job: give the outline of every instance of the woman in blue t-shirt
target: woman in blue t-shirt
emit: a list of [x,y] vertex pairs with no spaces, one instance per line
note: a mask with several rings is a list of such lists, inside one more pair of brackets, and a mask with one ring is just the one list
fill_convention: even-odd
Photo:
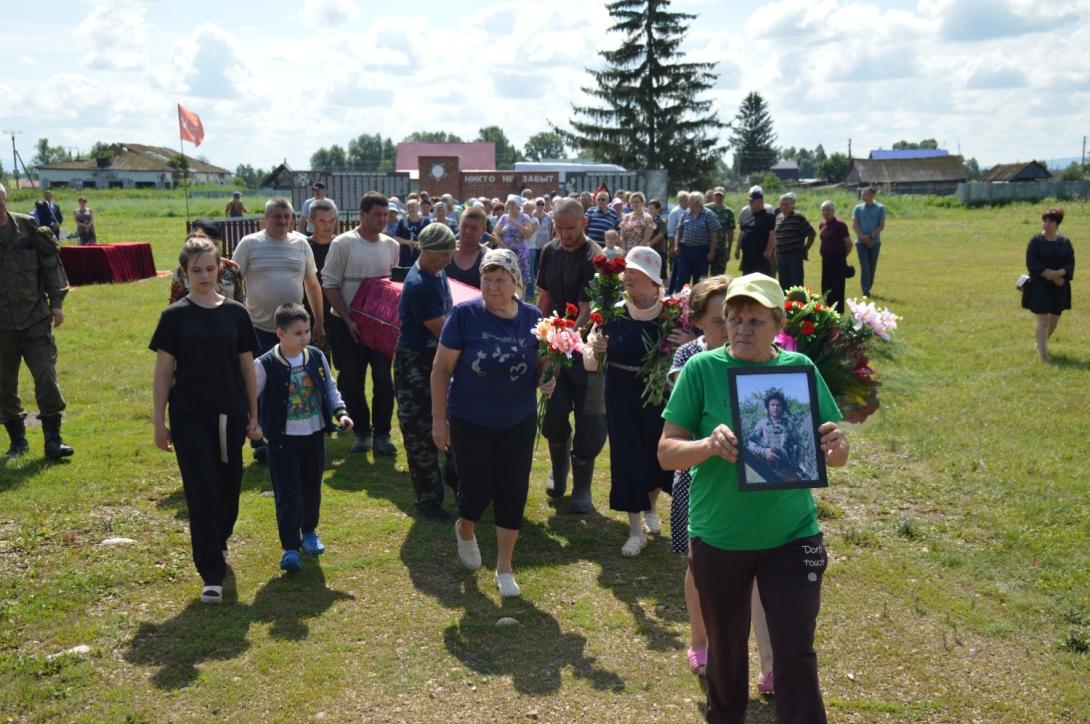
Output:
[[520,596],[520,589],[513,576],[512,553],[523,521],[536,429],[536,387],[548,397],[555,387],[555,379],[538,386],[543,360],[538,357],[538,343],[531,331],[542,315],[537,308],[518,300],[523,275],[516,254],[508,248],[488,251],[481,262],[481,299],[455,305],[442,330],[432,370],[432,435],[437,448],[444,451],[453,446],[459,482],[458,501],[459,517],[455,524],[458,557],[471,571],[482,564],[475,534],[476,522],[489,504],[493,504],[497,538],[496,584],[504,598]]

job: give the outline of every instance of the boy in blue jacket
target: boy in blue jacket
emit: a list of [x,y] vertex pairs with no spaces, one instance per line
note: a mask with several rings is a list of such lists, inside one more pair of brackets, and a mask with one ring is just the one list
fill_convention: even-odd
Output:
[[279,567],[287,572],[301,569],[300,548],[312,555],[320,555],[325,549],[316,532],[319,516],[325,447],[324,434],[335,429],[331,421],[336,419],[340,430],[349,430],[353,427],[322,351],[310,344],[310,316],[300,303],[288,303],[277,308],[275,318],[279,343],[254,361],[258,396],[261,404],[260,422],[268,443],[268,465],[274,491],[277,522],[283,553]]

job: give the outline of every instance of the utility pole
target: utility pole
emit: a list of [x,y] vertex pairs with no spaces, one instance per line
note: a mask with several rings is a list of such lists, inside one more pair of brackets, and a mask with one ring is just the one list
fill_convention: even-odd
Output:
[[10,136],[12,141],[13,163],[13,175],[15,190],[18,190],[19,185],[18,170],[18,163],[15,142],[15,136],[21,134],[21,131],[12,129],[4,131],[4,134]]
[[1082,151],[1081,163],[1084,167],[1086,163],[1086,151],[1087,137],[1085,134],[1083,138]]
[[851,148],[852,144],[852,140],[850,137],[848,140],[848,155],[849,161],[852,157],[852,152]]

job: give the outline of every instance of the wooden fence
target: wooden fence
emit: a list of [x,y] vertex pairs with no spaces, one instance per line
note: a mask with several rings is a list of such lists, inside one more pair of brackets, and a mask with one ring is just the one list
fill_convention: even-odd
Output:
[[[244,236],[261,231],[264,227],[264,216],[248,216],[226,219],[214,219],[220,231],[221,237],[221,254],[229,259],[233,255],[234,250],[238,243]],[[342,212],[340,216],[335,234],[339,234],[357,227],[359,222],[357,210],[354,214],[350,212]],[[192,222],[188,222],[187,227],[187,233],[192,229]]]
[[1000,204],[1018,201],[1038,202],[1046,198],[1072,199],[1083,198],[1090,198],[1090,181],[1029,181],[1000,183],[994,182],[981,182],[959,183],[956,192],[959,202],[966,205]]
[[569,192],[593,192],[604,183],[612,193],[619,189],[642,192],[648,200],[657,197],[665,203],[668,196],[668,179],[667,172],[663,170],[647,170],[643,171],[611,172],[567,172],[564,184],[565,190]]

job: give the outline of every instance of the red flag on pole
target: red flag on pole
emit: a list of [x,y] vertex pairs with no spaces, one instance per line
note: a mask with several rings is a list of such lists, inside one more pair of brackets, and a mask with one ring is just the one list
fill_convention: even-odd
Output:
[[198,115],[186,109],[179,102],[178,106],[179,122],[179,130],[181,139],[189,141],[195,146],[199,146],[204,137],[204,128]]

